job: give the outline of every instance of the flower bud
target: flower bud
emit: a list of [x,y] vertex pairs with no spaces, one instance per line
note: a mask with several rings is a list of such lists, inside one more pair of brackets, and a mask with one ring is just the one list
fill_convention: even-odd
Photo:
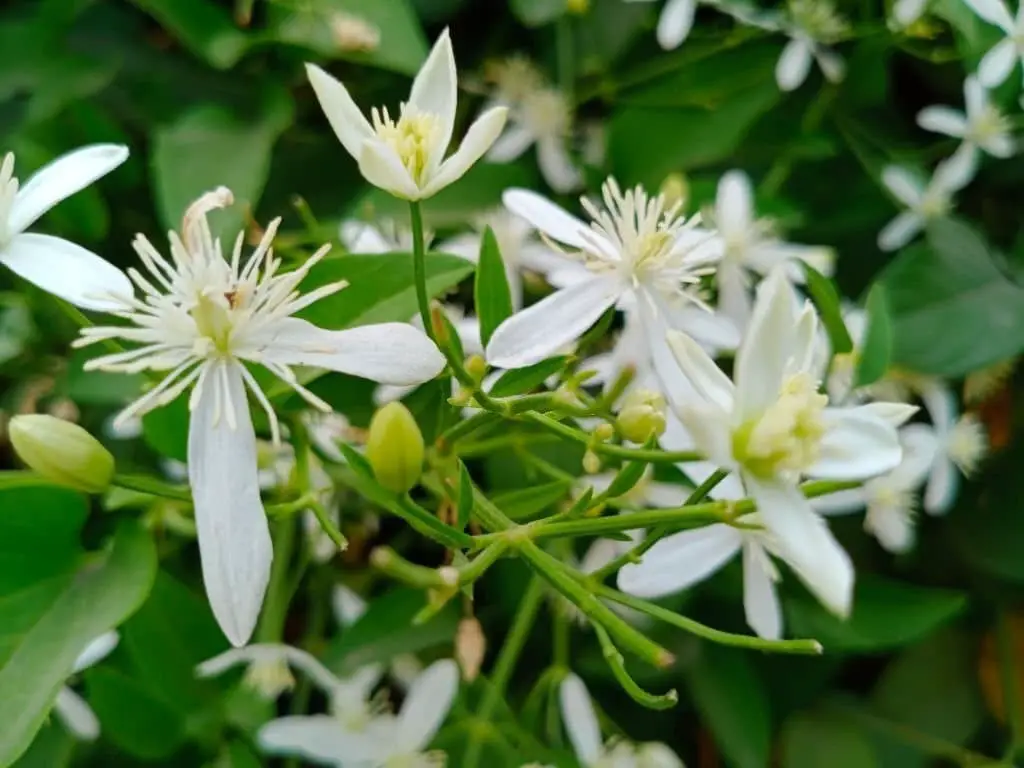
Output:
[[425,449],[423,436],[414,418],[408,409],[399,402],[392,402],[379,409],[371,419],[365,454],[373,469],[376,478],[382,486],[397,493],[405,493],[416,485],[422,473]]
[[588,450],[584,455],[582,463],[584,471],[588,474],[595,474],[599,472],[602,466],[600,457],[595,452]]
[[479,622],[475,617],[469,617],[461,620],[458,626],[455,643],[455,656],[462,670],[464,679],[468,682],[472,682],[477,677],[484,658],[486,647],[486,640]]
[[605,442],[611,439],[614,435],[614,429],[610,424],[604,423],[600,423],[595,429],[593,434],[595,439],[601,442]]
[[483,357],[479,355],[472,355],[466,360],[465,365],[466,370],[474,380],[478,382],[482,380],[487,370],[487,364]]
[[109,487],[115,470],[114,457],[99,441],[78,425],[45,414],[27,414],[14,417],[8,427],[10,441],[21,460],[31,469],[54,483],[88,493],[101,493]]
[[624,438],[635,443],[643,443],[653,436],[660,435],[666,427],[665,408],[665,399],[661,394],[649,389],[637,389],[626,396],[617,419],[617,426]]

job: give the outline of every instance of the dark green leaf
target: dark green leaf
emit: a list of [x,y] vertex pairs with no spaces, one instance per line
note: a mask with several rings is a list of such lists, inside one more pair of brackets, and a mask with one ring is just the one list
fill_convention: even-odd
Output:
[[193,53],[199,56],[216,68],[225,69],[234,65],[245,52],[248,42],[244,33],[235,26],[230,17],[221,6],[209,0],[190,0],[186,3],[175,0],[131,0],[134,4],[157,19],[165,29],[175,36]]
[[875,768],[879,763],[871,744],[862,728],[853,722],[832,713],[800,713],[788,719],[781,734],[782,754],[781,768],[819,768],[826,765],[830,768]]
[[885,288],[882,283],[877,283],[871,288],[866,302],[867,326],[860,350],[855,378],[854,386],[859,387],[866,386],[880,379],[888,369],[892,348],[892,325]]
[[500,249],[492,228],[488,225],[483,234],[475,281],[475,305],[480,324],[481,344],[486,347],[495,329],[514,312],[506,269]]
[[544,510],[564,499],[571,487],[571,483],[560,480],[517,490],[495,494],[492,500],[510,518],[517,521],[527,520],[535,516]]
[[564,356],[558,356],[544,360],[525,368],[510,370],[502,374],[490,389],[489,394],[493,397],[506,397],[526,393],[539,386],[551,376],[562,370],[568,358]]
[[853,343],[841,314],[840,299],[833,282],[805,262],[803,266],[806,275],[807,287],[828,334],[833,354],[846,354],[853,350]]
[[84,676],[90,702],[100,720],[103,736],[132,756],[144,759],[153,760],[169,756],[181,745],[185,737],[183,718],[135,679],[117,670],[106,668],[88,669]]

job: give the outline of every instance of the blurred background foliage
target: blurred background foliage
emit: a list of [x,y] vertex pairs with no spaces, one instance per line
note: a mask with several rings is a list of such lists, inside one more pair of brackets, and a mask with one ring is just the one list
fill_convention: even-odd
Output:
[[[318,61],[347,83],[359,104],[397,104],[439,30],[450,25],[462,80],[461,121],[470,119],[487,97],[487,63],[517,53],[528,55],[567,92],[588,135],[604,139],[605,155],[587,161],[588,189],[612,172],[622,183],[659,187],[670,174],[685,173],[694,208],[709,201],[722,172],[741,167],[756,180],[759,209],[776,217],[792,240],[836,247],[841,291],[855,301],[879,278],[889,287],[896,365],[953,378],[1018,355],[1024,346],[1022,206],[1024,155],[987,166],[960,198],[957,221],[893,256],[880,253],[874,238],[895,210],[878,177],[889,161],[928,167],[952,150],[952,142],[919,131],[913,117],[926,104],[960,104],[962,83],[996,34],[957,0],[933,0],[928,15],[904,34],[888,30],[881,0],[843,0],[837,4],[855,31],[839,48],[849,63],[846,81],[831,86],[816,73],[794,94],[780,93],[772,71],[785,39],[735,25],[723,15],[700,12],[692,37],[676,52],[661,52],[652,35],[657,5],[604,0],[205,0],[10,0],[0,11],[0,133],[22,176],[71,148],[91,142],[124,142],[133,151],[129,163],[47,214],[47,230],[81,243],[122,267],[134,262],[130,241],[140,231],[158,243],[198,193],[225,184],[242,204],[219,220],[225,235],[283,214],[282,252],[334,240],[343,217],[403,215],[400,207],[369,189],[329,129],[304,76],[303,62]],[[1024,670],[1024,623],[1016,617],[1024,583],[1024,446],[1020,438],[1019,384],[1011,377],[980,405],[994,451],[947,518],[921,520],[918,546],[894,558],[860,531],[860,519],[838,519],[835,530],[858,564],[854,617],[846,624],[829,617],[792,579],[785,583],[784,601],[790,634],[820,638],[829,652],[817,659],[774,657],[714,646],[663,626],[650,630],[680,661],[669,671],[635,670],[643,684],[684,691],[679,707],[656,713],[637,707],[615,686],[590,632],[574,630],[572,659],[610,720],[635,740],[665,740],[699,768],[905,768],[976,764],[1024,738],[1018,670]],[[122,627],[122,643],[106,665],[84,673],[84,693],[102,722],[103,738],[93,745],[75,744],[57,724],[47,724],[18,767],[267,765],[251,748],[251,730],[267,716],[269,706],[223,682],[194,680],[192,666],[225,646],[201,596],[195,550],[156,528],[161,566],[149,595],[122,595],[125,606],[146,600]],[[49,410],[72,415],[96,433],[138,383],[81,371],[81,356],[67,351],[76,329],[45,296],[0,271],[0,406],[7,413]],[[423,627],[409,625],[423,597],[387,586],[354,629],[335,636],[324,604],[333,578],[364,586],[369,540],[417,552],[417,537],[386,521],[379,533],[346,531],[354,546],[327,569],[313,572],[288,622],[288,638],[336,636],[314,647],[335,669],[408,651],[449,652],[459,615],[454,605]],[[133,505],[88,522],[79,496],[47,489],[0,490],[0,663],[19,640],[19,613],[4,597],[50,573],[79,579],[64,566],[87,545],[114,528]],[[531,152],[514,165],[480,165],[426,206],[429,227],[447,233],[495,205],[508,185],[543,188]],[[550,759],[571,765],[548,691],[526,698],[551,658],[550,625],[542,613],[509,693],[523,729],[555,747]],[[498,648],[528,577],[522,564],[503,561],[483,580],[476,603],[492,653]],[[742,632],[738,563],[672,602],[709,625]],[[526,517],[558,499],[512,451],[486,460],[489,488]],[[181,454],[183,418],[172,406],[147,418],[146,445],[110,443],[122,462],[142,468]],[[317,390],[360,427],[373,411],[367,383],[333,376]],[[155,567],[153,555],[125,529],[123,561],[106,562],[105,578],[148,585]],[[373,51],[347,49],[337,23],[348,13],[373,23],[381,37]],[[476,724],[462,708],[445,736],[457,767],[460,745]],[[445,394],[432,384],[409,400],[425,421]],[[540,445],[536,454],[577,475],[580,455]],[[452,289],[469,271],[447,265],[431,286]],[[996,93],[1002,106],[1016,110],[1018,76]],[[47,614],[59,633],[62,616],[80,618],[56,597]],[[398,315],[413,308],[398,281]],[[102,610],[85,583],[82,604]],[[0,699],[16,680],[0,672]],[[520,764],[495,748],[494,764]]]

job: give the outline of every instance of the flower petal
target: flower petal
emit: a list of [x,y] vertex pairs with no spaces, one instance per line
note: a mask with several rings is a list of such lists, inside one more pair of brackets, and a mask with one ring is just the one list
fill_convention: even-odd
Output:
[[426,748],[447,716],[458,689],[460,676],[458,665],[452,659],[443,659],[430,665],[418,676],[409,689],[399,715],[399,727],[402,746],[411,751],[419,751]]
[[812,58],[812,51],[810,43],[801,39],[792,39],[785,47],[776,65],[775,72],[776,80],[780,89],[784,91],[792,91],[799,87],[805,80],[810,70]]
[[419,189],[412,177],[394,150],[388,145],[375,139],[363,141],[356,157],[360,172],[368,182],[402,199],[413,201],[429,196]]
[[815,498],[810,500],[811,506],[816,512],[827,516],[848,514],[859,511],[866,506],[866,497],[863,487],[839,491]]
[[623,293],[622,283],[616,276],[595,276],[588,280],[560,290],[507,319],[494,332],[487,346],[486,357],[491,365],[506,369],[526,367],[549,357],[562,347],[575,340],[601,317],[608,308],[614,305]]
[[348,252],[358,254],[382,254],[397,250],[373,224],[357,220],[347,220],[342,222],[339,228],[339,238]]
[[545,180],[554,191],[565,194],[582,185],[582,177],[579,171],[573,163],[563,140],[546,138],[537,142],[537,154],[538,166]]
[[889,165],[882,170],[881,179],[884,185],[893,196],[905,206],[913,208],[918,205],[924,193],[924,188],[918,176],[903,167]]
[[931,106],[923,109],[917,114],[917,123],[922,129],[958,138],[962,138],[967,128],[967,120],[963,113],[951,108],[943,106]]
[[524,219],[534,227],[554,240],[581,250],[588,250],[592,247],[583,234],[590,231],[588,225],[539,194],[529,190],[516,188],[505,191],[502,197],[503,203],[508,210]]
[[110,630],[91,641],[75,661],[72,671],[76,673],[96,664],[110,654],[118,644],[120,637],[116,630]]
[[857,480],[866,479],[890,471],[900,463],[902,453],[897,433],[892,425],[870,412],[855,408],[847,409],[827,409],[822,416],[827,431],[819,444],[819,455],[813,466],[808,469],[807,474],[814,477],[836,480]]
[[733,558],[740,549],[742,537],[738,530],[724,524],[714,524],[701,529],[680,532],[661,539],[645,554],[640,562],[623,566],[617,576],[617,587],[624,592],[640,597],[653,598],[664,596],[684,589],[702,581],[717,571]]
[[975,176],[978,162],[978,149],[973,143],[965,142],[950,156],[937,165],[930,184],[931,189],[940,191],[947,196],[966,187]]
[[561,682],[559,690],[559,699],[562,719],[578,760],[584,766],[593,766],[601,756],[602,740],[597,718],[590,695],[582,679],[570,672]]
[[337,137],[348,153],[359,162],[362,151],[362,146],[365,141],[374,138],[374,129],[355,103],[342,83],[317,66],[307,63],[306,68],[307,76],[324,113]]
[[900,427],[920,410],[915,406],[904,403],[888,402],[880,402],[869,403],[856,407],[852,410],[869,414],[886,422],[896,428]]
[[955,502],[960,481],[959,474],[953,462],[940,453],[936,457],[929,476],[923,500],[923,506],[926,512],[931,515],[942,515],[949,511]]
[[284,662],[303,672],[324,691],[329,694],[344,683],[314,657],[304,650],[283,644],[259,643],[230,649],[199,664],[196,668],[196,674],[201,677],[210,677],[219,675],[231,668],[243,664]]
[[517,159],[534,143],[535,135],[521,124],[509,124],[486,153],[486,161],[496,163],[508,163]]
[[504,128],[507,112],[506,107],[494,107],[477,118],[469,128],[457,151],[443,162],[427,183],[423,191],[423,197],[430,197],[460,178],[488,151]]
[[435,43],[428,57],[419,70],[413,82],[407,107],[419,112],[423,112],[435,115],[440,121],[440,127],[435,143],[430,152],[430,159],[436,163],[440,163],[451,140],[454,125],[457,102],[457,78],[455,61],[448,28],[445,28]]
[[687,37],[692,27],[697,4],[697,0],[667,0],[659,18],[656,31],[657,40],[662,49],[669,50],[677,48]]
[[725,412],[730,412],[733,406],[734,394],[733,384],[696,341],[680,331],[670,330],[667,334],[667,342],[679,366],[692,384],[704,398]]
[[0,252],[0,263],[38,287],[79,307],[90,310],[109,311],[122,309],[123,305],[106,297],[113,295],[129,297],[133,295],[132,284],[123,272],[90,251],[69,241],[54,236],[31,233],[24,233],[13,238],[5,249]]
[[100,731],[100,724],[95,714],[87,702],[78,694],[66,686],[59,689],[54,705],[54,711],[70,732],[79,739],[85,741],[92,741],[99,737]]
[[920,232],[924,225],[924,219],[918,214],[912,211],[903,211],[891,220],[880,232],[876,243],[881,251],[894,251],[900,249],[908,243]]
[[743,601],[747,623],[759,637],[769,640],[779,640],[782,635],[782,614],[777,595],[774,582],[768,569],[772,565],[767,561],[768,555],[756,541],[746,541],[743,547]]
[[436,346],[421,330],[405,323],[382,323],[335,331],[323,329],[299,318],[285,318],[275,323],[247,344],[244,353],[255,362],[265,359],[284,365],[303,365],[336,371],[369,379],[380,383],[398,385],[417,385],[433,379],[445,367],[445,359]]
[[903,554],[912,548],[914,541],[914,519],[908,510],[897,505],[886,504],[881,506],[875,505],[869,506],[864,522],[864,530],[874,536],[882,547],[893,554]]
[[703,347],[712,351],[725,350],[735,350],[740,342],[741,334],[735,322],[721,313],[708,311],[691,304],[671,311],[670,325],[690,336]]
[[784,270],[776,269],[759,285],[747,333],[737,352],[734,371],[736,415],[742,420],[758,415],[766,408],[777,400],[785,372],[793,352],[794,324],[797,318],[797,305],[794,290],[785,278]]
[[893,17],[898,24],[902,27],[906,27],[910,25],[919,18],[923,13],[928,0],[896,0],[892,8]]
[[729,423],[730,417],[729,413],[709,403],[705,406],[681,405],[676,410],[678,417],[691,436],[697,448],[713,463],[724,469],[735,470],[736,464],[732,454],[732,436]]
[[1001,28],[1008,33],[1013,31],[1014,26],[1013,19],[1006,5],[1000,0],[965,0],[966,4],[982,19]]
[[941,434],[947,433],[954,425],[958,417],[958,411],[957,398],[952,389],[938,378],[930,378],[919,386],[919,394],[931,421],[937,431]]
[[251,635],[259,614],[268,580],[273,553],[267,521],[259,493],[256,442],[242,377],[237,365],[227,364],[227,368],[210,369],[190,419],[188,445],[188,471],[193,498],[204,585],[214,614],[228,639],[236,646],[244,645]]
[[797,487],[776,481],[766,481],[745,474],[744,482],[756,502],[759,517],[775,539],[779,554],[829,610],[840,616],[847,616],[851,608],[854,578],[854,570],[849,557],[832,535],[823,519],[815,513]]
[[332,605],[335,618],[342,627],[349,627],[356,623],[365,613],[367,608],[367,603],[361,596],[343,584],[338,584],[332,594]]
[[9,235],[15,235],[24,231],[55,205],[109,173],[127,160],[129,153],[127,146],[111,144],[98,144],[84,147],[60,156],[39,170],[21,186],[11,206],[7,226]]
[[753,194],[748,176],[741,171],[733,170],[724,174],[718,183],[715,206],[715,223],[724,237],[728,239],[736,238],[738,240],[749,236],[749,231],[754,219],[753,204]]
[[264,725],[258,732],[257,738],[260,748],[272,754],[297,756],[334,765],[340,765],[368,758],[374,754],[373,743],[366,734],[346,731],[337,719],[330,715],[287,716],[272,720]]
[[1007,37],[991,48],[982,59],[978,67],[978,76],[981,83],[990,89],[1002,84],[1009,76],[1017,61],[1017,54],[1013,41]]

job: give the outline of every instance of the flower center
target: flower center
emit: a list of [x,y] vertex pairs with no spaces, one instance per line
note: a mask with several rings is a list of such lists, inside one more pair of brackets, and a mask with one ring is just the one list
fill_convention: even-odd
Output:
[[946,451],[949,459],[955,463],[965,475],[969,475],[976,469],[979,462],[984,456],[987,450],[987,441],[984,428],[978,419],[972,414],[966,414],[956,422],[946,437]]
[[257,661],[249,666],[244,677],[244,684],[267,699],[275,699],[283,692],[292,688],[295,682],[286,661],[282,659]]
[[495,96],[497,100],[506,103],[517,104],[526,99],[532,93],[542,87],[543,83],[542,75],[528,58],[521,56],[514,56],[502,61],[489,63],[486,68],[485,77],[495,85]]
[[13,176],[15,155],[9,152],[5,156],[0,169],[0,249],[8,243],[12,234],[9,230],[8,220],[13,203],[18,191],[19,184],[18,179]]
[[987,104],[971,124],[970,129],[970,137],[978,143],[984,143],[1008,133],[1010,129],[1009,122],[997,108]]
[[373,109],[371,114],[373,126],[378,138],[390,146],[396,153],[416,184],[422,186],[426,180],[426,172],[430,164],[431,156],[441,129],[440,118],[433,113],[419,112],[406,105],[402,105],[400,117],[397,121],[392,120],[386,109]]
[[784,384],[778,399],[758,417],[740,426],[733,434],[733,452],[737,459],[754,475],[768,477],[787,472],[800,473],[807,470],[817,459],[821,440],[826,430],[822,416],[829,397],[818,392],[815,380],[806,373],[799,373],[790,377]]
[[189,312],[196,325],[200,338],[196,339],[197,353],[205,357],[211,354],[226,355],[230,354],[230,344],[234,322],[233,314],[235,309],[235,302],[239,301],[240,294],[239,290],[221,293],[202,293]]
[[789,9],[794,24],[814,40],[825,43],[836,42],[848,33],[848,24],[836,11],[834,5],[827,0],[790,0]]
[[561,93],[553,89],[542,89],[531,92],[523,99],[522,110],[523,119],[533,134],[539,137],[561,138],[568,134],[571,123],[569,106]]
[[918,206],[918,213],[926,219],[937,218],[943,217],[950,212],[952,207],[950,197],[947,191],[943,189],[938,189],[933,186],[927,189]]

